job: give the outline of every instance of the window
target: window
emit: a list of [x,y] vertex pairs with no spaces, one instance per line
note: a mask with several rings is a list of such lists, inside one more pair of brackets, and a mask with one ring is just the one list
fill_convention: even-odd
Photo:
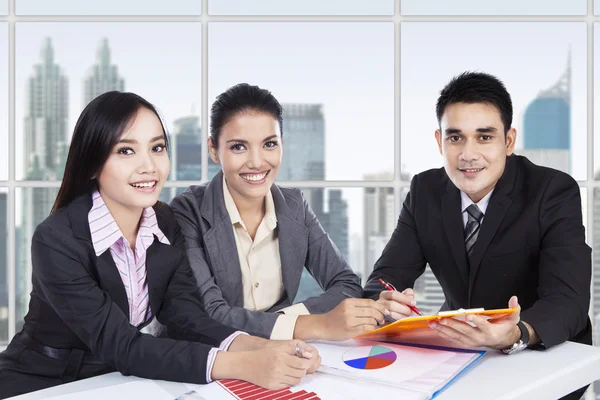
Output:
[[491,15],[495,16],[508,15],[585,15],[587,11],[587,0],[572,0],[568,1],[560,0],[528,0],[524,1],[516,0],[490,1],[468,0],[401,0],[401,14],[406,15]]
[[15,0],[16,8],[16,15],[199,15],[201,12],[201,1],[195,0],[171,0],[167,2],[160,0],[129,0],[125,1],[115,0],[107,0],[95,2],[84,2],[77,0],[54,0],[50,2],[43,0]]
[[368,1],[356,0],[329,0],[325,1],[317,0],[304,0],[302,1],[290,0],[209,0],[209,14],[212,15],[392,15],[394,12],[394,0],[372,0]]

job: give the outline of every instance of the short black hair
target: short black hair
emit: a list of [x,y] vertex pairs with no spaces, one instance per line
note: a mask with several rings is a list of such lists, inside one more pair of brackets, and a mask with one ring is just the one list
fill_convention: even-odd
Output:
[[465,103],[469,104],[478,103],[483,103],[495,107],[499,113],[504,126],[505,135],[511,127],[512,123],[513,111],[511,97],[502,81],[496,77],[487,73],[467,71],[453,78],[441,91],[436,106],[436,113],[439,125],[441,125],[441,119],[447,106],[456,103]]
[[222,127],[236,115],[245,112],[258,112],[265,113],[270,115],[279,122],[280,134],[283,135],[283,108],[279,102],[270,91],[247,83],[240,83],[231,87],[216,97],[211,109],[210,122],[210,136],[215,147],[218,147],[218,139],[220,135]]

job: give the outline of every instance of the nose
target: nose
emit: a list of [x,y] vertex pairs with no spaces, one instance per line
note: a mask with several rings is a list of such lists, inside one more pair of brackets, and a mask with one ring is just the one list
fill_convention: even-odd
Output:
[[141,155],[140,164],[138,171],[140,173],[153,173],[156,171],[156,167],[151,153],[146,153]]
[[253,169],[259,169],[262,165],[263,160],[261,150],[256,148],[248,152],[248,157],[247,164],[248,168]]
[[477,146],[475,139],[467,139],[463,147],[461,154],[461,159],[467,162],[473,161],[478,159],[480,155],[479,154]]

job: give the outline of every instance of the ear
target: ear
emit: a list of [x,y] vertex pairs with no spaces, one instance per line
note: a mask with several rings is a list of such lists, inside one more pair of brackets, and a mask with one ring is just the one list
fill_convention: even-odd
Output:
[[438,147],[440,155],[443,155],[442,146],[441,132],[438,128],[435,132],[435,138],[438,145]]
[[509,156],[513,154],[516,141],[517,132],[515,128],[510,128],[506,135],[505,141],[506,147],[506,155]]
[[214,163],[219,164],[220,164],[220,161],[218,156],[218,152],[216,147],[213,142],[211,137],[209,137],[208,140],[208,145],[210,156]]

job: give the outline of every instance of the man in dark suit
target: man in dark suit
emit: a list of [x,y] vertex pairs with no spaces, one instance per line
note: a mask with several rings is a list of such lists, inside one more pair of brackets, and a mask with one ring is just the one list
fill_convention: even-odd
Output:
[[[365,295],[377,299],[393,312],[392,317],[411,315],[407,304],[414,304],[413,285],[428,263],[446,295],[442,310],[482,307],[487,308],[520,307],[520,312],[494,324],[475,316],[469,321],[474,325],[451,319],[430,326],[444,338],[460,346],[485,346],[513,354],[529,346],[546,348],[568,340],[591,344],[591,324],[588,317],[591,273],[591,249],[586,245],[581,209],[580,188],[570,176],[559,171],[535,165],[524,157],[513,155],[517,131],[512,127],[512,103],[506,88],[497,78],[484,73],[463,73],[452,80],[441,92],[436,109],[439,126],[434,135],[444,160],[444,168],[426,171],[415,176],[403,205],[397,226],[366,284]],[[379,278],[394,285],[399,292],[383,291]]]

